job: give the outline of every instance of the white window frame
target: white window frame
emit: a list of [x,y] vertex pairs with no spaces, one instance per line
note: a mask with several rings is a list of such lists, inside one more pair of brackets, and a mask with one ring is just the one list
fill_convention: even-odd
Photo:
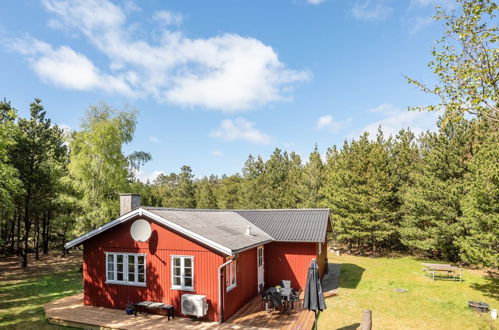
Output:
[[[180,255],[171,255],[171,289],[175,290],[190,291],[195,291],[194,288],[194,274],[195,270],[194,265],[194,256]],[[191,275],[192,281],[192,286],[186,286],[185,283],[185,259],[191,259],[192,277]],[[181,261],[180,266],[181,272],[180,276],[181,284],[179,285],[175,285],[174,282],[174,259],[178,257]]]
[[264,257],[263,246],[259,246],[257,249],[257,258],[258,264],[257,262],[257,267],[260,267],[264,265]]
[[226,288],[226,292],[228,292],[232,290],[237,287],[237,260],[235,260],[227,265],[226,271],[227,281],[225,281],[229,283]]
[[[114,284],[134,286],[138,286],[147,287],[147,260],[146,253],[134,253],[112,252],[105,252],[105,261],[106,269],[105,273],[106,279],[106,283],[110,284]],[[129,273],[128,270],[128,256],[134,256],[135,260],[134,268],[134,272],[136,281],[129,281],[128,278]],[[117,280],[117,256],[122,254],[123,258],[123,280],[121,281]],[[144,258],[144,282],[138,282],[138,274],[139,276],[138,267],[138,257],[141,256]],[[114,279],[108,279],[108,256],[113,254],[113,267]]]

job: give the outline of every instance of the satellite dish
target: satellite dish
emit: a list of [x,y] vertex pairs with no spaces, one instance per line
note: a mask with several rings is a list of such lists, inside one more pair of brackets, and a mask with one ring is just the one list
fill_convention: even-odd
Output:
[[151,234],[151,227],[148,221],[144,220],[136,220],[132,225],[130,231],[132,237],[135,241],[144,242],[146,241],[150,238]]

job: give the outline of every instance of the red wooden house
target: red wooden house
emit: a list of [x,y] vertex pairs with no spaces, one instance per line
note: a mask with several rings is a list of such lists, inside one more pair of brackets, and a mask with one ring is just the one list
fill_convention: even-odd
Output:
[[[84,254],[83,272],[84,284],[84,304],[114,308],[123,308],[126,304],[141,301],[156,301],[174,305],[176,314],[181,315],[181,299],[184,294],[204,295],[208,304],[208,310],[205,318],[211,321],[225,321],[258,293],[259,288],[276,285],[281,280],[291,280],[293,289],[304,288],[308,267],[312,258],[317,259],[322,277],[327,263],[326,235],[331,229],[328,209],[239,210],[218,210],[176,209],[140,206],[140,196],[132,194],[122,194],[120,198],[121,210],[120,217],[66,244],[66,249],[83,244]],[[131,234],[131,227],[138,219],[147,221],[151,233],[146,242],[136,241]]]

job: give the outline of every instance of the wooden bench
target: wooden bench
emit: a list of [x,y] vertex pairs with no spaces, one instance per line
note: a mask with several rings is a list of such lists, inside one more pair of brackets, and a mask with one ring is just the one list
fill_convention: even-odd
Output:
[[168,319],[170,321],[170,317],[174,319],[174,305],[164,304],[160,302],[142,301],[143,302],[136,303],[135,306],[135,316],[137,316],[137,312],[141,313],[143,312],[147,312],[147,310],[162,310],[166,311]]

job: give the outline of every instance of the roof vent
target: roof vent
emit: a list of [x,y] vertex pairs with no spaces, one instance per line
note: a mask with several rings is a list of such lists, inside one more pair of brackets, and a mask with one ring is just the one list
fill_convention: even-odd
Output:
[[249,236],[253,236],[251,231],[251,227],[249,225],[246,230],[246,235]]

